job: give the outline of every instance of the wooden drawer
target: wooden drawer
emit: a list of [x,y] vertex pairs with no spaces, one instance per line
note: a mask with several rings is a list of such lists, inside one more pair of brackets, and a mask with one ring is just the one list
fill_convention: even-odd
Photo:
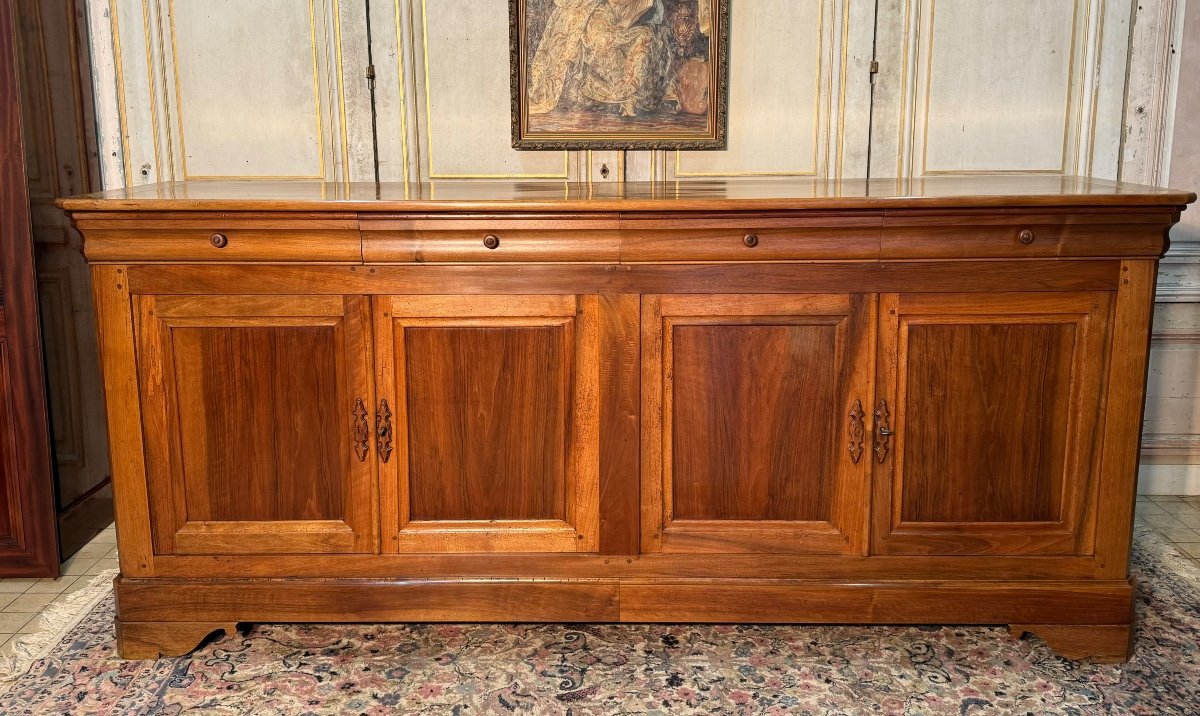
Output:
[[424,219],[419,218],[364,220],[362,226],[363,258],[368,263],[491,263],[516,262],[616,262],[620,255],[620,239],[615,218],[604,218],[564,216],[538,219],[511,218]]
[[833,259],[877,259],[879,251],[879,229],[882,219],[877,216],[846,216],[780,217],[752,216],[720,216],[695,219],[665,218],[641,218],[622,221],[622,261],[633,262],[756,261],[816,260]]
[[361,245],[358,231],[354,229],[333,228],[259,229],[228,228],[215,225],[210,228],[182,229],[146,228],[135,231],[111,229],[91,229],[86,233],[85,256],[91,262],[241,262],[250,261],[277,262],[361,263]]
[[1110,215],[1080,214],[1023,214],[1011,217],[994,215],[978,217],[954,213],[888,215],[881,243],[881,259],[969,258],[1038,258],[1053,257],[1160,256],[1164,248],[1162,225],[1170,219],[1164,214],[1123,213]]

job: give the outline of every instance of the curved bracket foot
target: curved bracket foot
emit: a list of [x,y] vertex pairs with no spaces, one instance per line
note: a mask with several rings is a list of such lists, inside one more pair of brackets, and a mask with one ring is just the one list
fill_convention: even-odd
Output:
[[187,655],[196,649],[208,636],[217,631],[223,631],[227,634],[236,634],[237,622],[125,622],[117,619],[115,626],[118,655],[123,659],[154,659]]
[[1010,634],[1019,639],[1027,632],[1039,637],[1059,655],[1070,660],[1088,660],[1098,663],[1122,663],[1128,660],[1132,654],[1133,625],[1014,625],[1009,626]]

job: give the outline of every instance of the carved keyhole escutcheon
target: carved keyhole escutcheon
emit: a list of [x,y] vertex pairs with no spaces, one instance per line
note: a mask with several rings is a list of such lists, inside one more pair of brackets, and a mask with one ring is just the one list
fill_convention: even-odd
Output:
[[893,433],[890,426],[890,412],[886,400],[879,400],[874,416],[875,420],[875,439],[873,443],[873,453],[877,462],[883,463],[889,454],[890,448],[889,441]]
[[854,464],[858,463],[863,453],[863,446],[865,431],[863,419],[865,415],[861,401],[856,400],[852,409],[849,414],[849,441],[848,448],[851,459]]
[[367,413],[363,399],[357,398],[352,412],[353,424],[353,443],[356,456],[360,462],[364,462],[369,448],[369,429],[367,421]]
[[380,408],[376,415],[376,445],[378,454],[383,463],[387,463],[392,452],[393,429],[392,424],[392,412],[387,400],[383,399],[380,404]]

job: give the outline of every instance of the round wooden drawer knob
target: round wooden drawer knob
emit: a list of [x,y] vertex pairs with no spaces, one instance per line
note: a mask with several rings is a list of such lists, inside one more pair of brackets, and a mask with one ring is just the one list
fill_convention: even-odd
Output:
[[498,248],[500,241],[499,237],[492,234],[484,236],[483,243],[484,247],[491,250]]
[[756,234],[747,234],[743,239],[744,245],[750,248],[756,247],[759,243],[759,239]]
[[1025,245],[1033,243],[1036,237],[1033,231],[1028,229],[1026,229],[1019,232],[1018,237],[1019,242]]
[[220,233],[214,233],[210,238],[210,243],[215,247],[219,249],[227,246],[229,241],[227,235]]

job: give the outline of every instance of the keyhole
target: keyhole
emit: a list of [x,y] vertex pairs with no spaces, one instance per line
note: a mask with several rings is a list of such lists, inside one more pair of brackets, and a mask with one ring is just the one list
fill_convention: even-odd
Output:
[[606,163],[603,163],[600,172],[602,178],[606,179],[609,177],[610,171]]

